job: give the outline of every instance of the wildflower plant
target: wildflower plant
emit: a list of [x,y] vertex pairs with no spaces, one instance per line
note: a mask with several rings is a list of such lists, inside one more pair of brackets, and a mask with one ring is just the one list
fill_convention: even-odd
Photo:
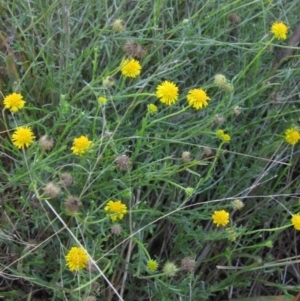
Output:
[[[279,1],[256,1],[249,3],[242,1],[195,1],[174,3],[170,1],[140,1],[138,7],[127,1],[119,1],[116,8],[108,1],[66,1],[63,11],[59,1],[55,1],[46,9],[42,0],[30,1],[2,1],[1,17],[4,22],[1,31],[2,59],[0,84],[2,113],[0,127],[1,212],[0,216],[3,252],[2,267],[8,289],[15,286],[18,278],[20,295],[28,294],[26,287],[33,286],[31,297],[38,300],[46,291],[48,300],[81,300],[99,298],[126,300],[171,300],[223,300],[229,289],[232,297],[257,297],[261,286],[268,282],[270,294],[294,295],[294,288],[282,282],[281,276],[294,259],[295,247],[295,232],[300,230],[298,186],[299,125],[297,80],[300,76],[295,51],[295,36],[298,32],[295,0],[288,1],[279,9]],[[290,28],[282,22],[270,23],[270,16],[287,18]],[[258,289],[249,290],[249,279],[255,279]],[[281,101],[272,102],[272,94]]]

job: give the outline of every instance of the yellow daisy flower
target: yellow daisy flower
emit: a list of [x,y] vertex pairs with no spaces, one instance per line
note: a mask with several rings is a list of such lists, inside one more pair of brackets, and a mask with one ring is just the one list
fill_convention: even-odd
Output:
[[220,210],[218,211],[214,211],[213,215],[212,216],[212,220],[213,222],[217,227],[222,226],[226,226],[229,222],[229,213],[224,210]]
[[71,149],[75,155],[81,156],[84,155],[90,146],[92,142],[93,141],[88,140],[87,136],[83,136],[83,135],[77,138],[74,138],[73,143],[73,147],[72,145]]
[[89,259],[87,253],[83,248],[79,247],[72,247],[68,253],[65,257],[67,263],[66,264],[70,271],[77,271],[86,267]]
[[285,138],[286,142],[290,144],[290,145],[294,145],[298,142],[300,138],[300,134],[298,130],[295,128],[290,128],[286,130],[285,134]]
[[4,105],[5,108],[10,110],[12,112],[16,112],[24,107],[25,103],[27,103],[23,100],[23,96],[21,94],[15,93],[13,93],[5,97],[3,101]]
[[293,216],[291,220],[291,221],[293,225],[296,230],[300,230],[300,215],[299,213],[294,215]]
[[134,59],[126,59],[122,61],[121,66],[121,72],[123,76],[128,77],[134,78],[138,76],[141,72],[142,66],[141,68],[140,62]]
[[158,267],[158,264],[156,260],[149,260],[147,263],[147,267],[149,271],[156,271]]
[[30,127],[18,127],[13,134],[12,137],[13,144],[20,149],[24,149],[24,147],[28,147],[34,142],[35,138],[35,137]]
[[148,108],[148,112],[151,114],[153,114],[157,112],[157,106],[153,104],[150,104],[146,107]]
[[127,206],[120,201],[121,200],[114,201],[110,200],[106,206],[104,208],[105,211],[107,211],[107,217],[111,218],[111,219],[113,222],[119,219],[121,220],[127,212]]
[[288,26],[286,25],[282,22],[274,22],[271,27],[271,33],[274,34],[275,37],[280,40],[285,40],[287,37],[288,30]]
[[202,109],[200,108],[204,107],[208,106],[208,102],[210,99],[207,95],[205,91],[202,89],[193,89],[189,91],[187,96],[187,100],[190,106],[191,106],[197,110]]
[[172,82],[168,81],[165,81],[158,85],[156,91],[156,95],[159,99],[161,103],[163,103],[167,105],[171,105],[175,103],[178,99],[178,92],[179,90],[177,86]]

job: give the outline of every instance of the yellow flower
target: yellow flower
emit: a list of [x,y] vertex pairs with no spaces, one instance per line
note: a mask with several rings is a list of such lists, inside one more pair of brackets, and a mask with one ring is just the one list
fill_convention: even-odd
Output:
[[231,139],[230,135],[229,134],[225,134],[223,130],[218,130],[216,133],[217,138],[221,139],[221,141],[222,139],[224,143],[225,141],[225,143],[230,141]]
[[84,155],[87,150],[90,146],[92,142],[89,140],[88,140],[87,136],[83,136],[83,135],[77,138],[74,138],[73,143],[73,147],[72,145],[71,149],[75,155],[81,156]]
[[87,253],[83,248],[79,247],[72,247],[68,253],[65,257],[65,258],[67,262],[66,264],[70,270],[71,271],[77,271],[86,267],[89,259]]
[[300,138],[300,134],[298,130],[295,128],[290,128],[286,130],[285,134],[285,138],[286,142],[292,145],[294,145],[298,142]]
[[220,210],[218,211],[214,211],[213,215],[212,216],[212,220],[213,222],[217,227],[222,226],[226,226],[229,222],[229,213],[224,210]]
[[127,212],[127,206],[120,201],[121,200],[114,201],[110,200],[106,206],[104,208],[105,211],[107,211],[107,217],[111,218],[112,221],[116,221],[118,219],[122,220],[124,216]]
[[187,98],[189,105],[198,110],[199,109],[203,108],[201,107],[206,107],[208,104],[208,102],[210,99],[207,95],[205,91],[202,89],[193,89],[188,92]]
[[153,104],[150,104],[146,107],[148,108],[148,112],[151,114],[153,114],[157,112],[157,106]]
[[275,37],[280,40],[285,40],[287,38],[288,26],[287,26],[282,22],[274,22],[271,27],[271,33],[274,34]]
[[141,68],[140,62],[134,59],[126,59],[122,61],[121,66],[121,72],[123,76],[130,77],[134,78],[138,76],[141,72],[142,66]]
[[158,264],[156,260],[149,260],[147,263],[147,267],[149,271],[156,271],[158,266]]
[[293,225],[296,230],[300,230],[300,215],[299,213],[295,215],[293,215],[293,216],[291,220],[291,221]]
[[159,99],[161,103],[163,103],[167,105],[171,105],[175,103],[178,99],[178,88],[173,82],[167,81],[165,81],[158,85],[156,91],[156,95]]
[[23,99],[22,95],[21,94],[13,93],[5,97],[3,102],[5,108],[10,110],[12,112],[16,112],[24,107],[25,103],[26,103]]
[[98,99],[98,103],[101,105],[105,105],[107,102],[107,98],[103,97],[104,96],[99,96]]
[[32,144],[35,138],[35,137],[30,127],[18,127],[13,134],[12,137],[13,144],[17,147],[21,149],[24,149],[25,146],[28,147]]

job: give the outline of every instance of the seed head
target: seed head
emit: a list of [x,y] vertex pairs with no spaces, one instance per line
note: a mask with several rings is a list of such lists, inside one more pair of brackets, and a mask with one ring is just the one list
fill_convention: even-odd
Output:
[[226,121],[225,120],[224,116],[217,114],[214,116],[214,122],[217,124],[222,124]]
[[203,147],[203,152],[205,156],[211,156],[213,153],[212,149],[209,147]]
[[120,224],[114,224],[112,225],[110,230],[113,235],[120,236],[122,231],[122,228]]
[[124,44],[123,49],[126,53],[127,56],[130,57],[143,58],[141,57],[145,56],[146,52],[144,48],[136,42],[131,40],[129,40]]
[[71,174],[69,173],[64,173],[60,175],[60,182],[63,186],[68,187],[72,185],[73,183],[73,178]]
[[44,150],[48,151],[52,149],[54,145],[54,141],[53,138],[52,138],[47,135],[44,135],[40,137],[39,141],[39,145],[42,150]]
[[238,15],[234,13],[230,13],[228,16],[228,20],[232,23],[236,25],[241,23],[241,19]]
[[233,114],[236,116],[240,115],[241,111],[241,107],[237,106],[236,105],[233,109]]
[[51,199],[52,198],[53,198],[57,197],[60,193],[61,191],[59,187],[51,182],[50,182],[48,183],[47,183],[43,189],[44,191],[45,196]]
[[116,158],[116,162],[120,170],[124,171],[129,169],[130,168],[132,163],[131,162],[130,158],[126,155],[121,155]]
[[196,265],[196,261],[191,258],[192,257],[186,256],[188,257],[184,257],[181,262],[181,269],[189,272],[192,273],[194,272]]
[[69,195],[71,196],[68,196],[64,203],[65,207],[65,209],[67,213],[72,215],[78,213],[80,209],[81,205],[80,199],[76,197]]
[[184,163],[188,163],[192,160],[191,156],[191,153],[187,151],[185,151],[183,152],[181,158],[182,156],[182,160]]

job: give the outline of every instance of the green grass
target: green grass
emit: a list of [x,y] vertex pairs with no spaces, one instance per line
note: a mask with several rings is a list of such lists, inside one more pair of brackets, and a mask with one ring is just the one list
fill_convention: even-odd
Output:
[[[298,145],[290,146],[284,139],[285,129],[299,126],[298,54],[276,73],[276,81],[268,83],[272,64],[277,52],[286,45],[286,41],[271,40],[270,27],[274,21],[281,20],[293,31],[297,24],[298,1],[237,0],[185,1],[178,0],[150,1],[18,1],[8,4],[1,2],[0,55],[1,74],[0,85],[3,98],[13,92],[21,93],[26,101],[25,107],[14,114],[2,109],[1,128],[1,235],[1,274],[0,295],[9,300],[40,298],[47,300],[90,300],[88,296],[101,300],[221,300],[241,297],[284,294],[293,296],[298,290],[298,235],[291,223],[291,217],[300,211]],[[146,48],[147,53],[140,61],[142,68],[141,75],[134,79],[126,78],[120,73],[120,63],[126,55],[122,46],[131,39]],[[68,271],[65,258],[71,247],[82,245],[96,265],[92,270]],[[120,236],[111,234],[112,223],[104,209],[109,200],[122,200],[129,212],[118,222],[122,228]],[[172,81],[179,86],[179,99],[172,107],[161,104],[155,95],[156,87],[164,80]],[[30,126],[37,140],[23,151],[13,145],[11,137],[17,126]],[[211,99],[207,107],[199,110],[188,107],[186,96],[189,89],[204,88]],[[73,139],[85,134],[93,143],[90,151],[80,158],[71,152]],[[227,210],[230,214],[230,223],[237,240],[223,227],[216,227],[211,220],[215,210]],[[81,206],[78,214],[68,215],[64,202],[70,195],[80,198]],[[235,89],[228,94],[214,84],[214,75],[223,73]],[[61,187],[61,195],[47,199],[43,190],[49,181]],[[44,134],[52,137],[56,143],[50,151],[42,151],[38,141]],[[180,269],[182,259],[188,256],[197,261],[193,274]],[[115,160],[121,155],[127,155],[133,162],[127,171],[121,171]],[[59,179],[63,173],[70,173],[74,179],[73,185],[64,188]],[[166,262],[173,262],[179,268],[173,277],[168,276],[163,268]],[[221,128],[232,137],[230,143],[223,143],[215,134]],[[123,19],[127,27],[121,32],[113,31],[113,24],[116,19]],[[150,258],[160,263],[156,272],[149,272],[146,265]],[[227,16],[232,13],[239,14],[241,24],[230,24]],[[242,200],[245,206],[240,210],[233,209],[232,201],[236,199]],[[102,83],[110,75],[114,80],[115,86],[107,89]],[[153,103],[159,108],[156,114],[147,114],[147,105]],[[192,160],[185,164],[181,157],[184,151],[190,151]],[[101,106],[97,100],[100,95],[108,98],[107,105]],[[238,116],[232,112],[237,105],[242,109]],[[216,122],[216,115],[225,119],[222,124]],[[204,154],[208,147],[212,154]]]

